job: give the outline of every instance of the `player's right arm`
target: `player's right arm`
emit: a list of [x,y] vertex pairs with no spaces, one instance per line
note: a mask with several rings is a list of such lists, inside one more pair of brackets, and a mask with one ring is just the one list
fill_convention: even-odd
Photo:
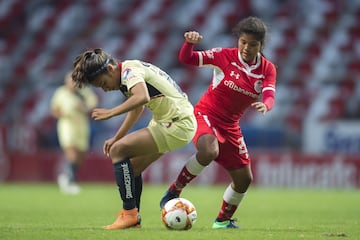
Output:
[[203,36],[199,33],[195,31],[189,31],[184,33],[184,37],[186,41],[187,42],[192,44],[196,44],[200,42],[203,38]]
[[184,34],[185,41],[181,49],[180,48],[179,58],[180,62],[187,64],[195,65],[199,65],[199,59],[198,55],[193,49],[194,44],[196,44],[200,42],[203,38],[198,32],[194,31],[189,31]]

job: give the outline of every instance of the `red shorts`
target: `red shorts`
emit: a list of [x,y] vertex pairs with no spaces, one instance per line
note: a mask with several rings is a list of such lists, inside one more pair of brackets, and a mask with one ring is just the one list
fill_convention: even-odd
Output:
[[225,125],[208,115],[203,114],[199,111],[195,111],[195,115],[197,120],[197,130],[193,140],[196,148],[197,146],[197,141],[202,135],[207,134],[215,135],[218,140],[219,144],[219,154],[215,161],[227,170],[231,170],[238,169],[250,164],[250,157],[242,134],[239,125],[229,126]]

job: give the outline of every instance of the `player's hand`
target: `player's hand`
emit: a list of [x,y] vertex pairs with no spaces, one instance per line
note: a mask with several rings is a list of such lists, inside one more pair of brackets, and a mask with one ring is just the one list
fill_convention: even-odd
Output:
[[104,120],[108,119],[112,117],[111,112],[111,110],[109,109],[97,108],[92,111],[92,115],[91,115],[94,120]]
[[267,108],[265,104],[261,102],[255,102],[250,105],[255,108],[258,111],[264,115],[267,113]]
[[189,32],[185,32],[184,37],[186,41],[190,43],[195,44],[199,43],[203,38],[204,37],[197,32],[195,31],[187,31]]
[[113,137],[114,138],[111,138],[105,141],[103,148],[103,151],[104,155],[108,156],[109,157],[110,157],[109,152],[111,147],[116,141],[117,140]]

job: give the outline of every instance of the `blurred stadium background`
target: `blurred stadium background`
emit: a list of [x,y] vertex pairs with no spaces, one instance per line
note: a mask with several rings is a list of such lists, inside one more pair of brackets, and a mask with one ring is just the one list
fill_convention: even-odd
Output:
[[[184,31],[193,29],[203,33],[204,39],[197,49],[236,46],[236,39],[231,33],[231,28],[241,19],[250,15],[261,17],[268,24],[269,32],[264,54],[278,66],[276,101],[274,109],[265,117],[249,109],[241,123],[246,141],[252,157],[255,176],[255,184],[263,186],[333,188],[360,188],[360,26],[360,0],[301,0],[102,0],[2,0],[0,7],[0,181],[12,182],[17,181],[35,182],[40,181],[55,181],[57,168],[62,156],[58,146],[55,121],[49,114],[49,101],[56,87],[62,84],[64,75],[71,68],[74,57],[83,50],[94,47],[101,47],[120,60],[139,59],[154,63],[168,72],[188,94],[194,104],[208,86],[212,70],[183,66],[177,59],[178,51],[183,41]],[[122,116],[106,121],[92,123],[91,149],[80,174],[80,181],[113,181],[111,163],[103,157],[101,151],[104,140],[110,137],[120,124]],[[191,144],[186,148],[167,155],[150,167],[143,175],[149,183],[169,182],[194,149]],[[214,163],[197,181],[204,184],[222,183],[228,180]],[[98,92],[101,107],[113,107],[122,101],[122,94]],[[135,128],[144,127],[150,116],[148,112]]]

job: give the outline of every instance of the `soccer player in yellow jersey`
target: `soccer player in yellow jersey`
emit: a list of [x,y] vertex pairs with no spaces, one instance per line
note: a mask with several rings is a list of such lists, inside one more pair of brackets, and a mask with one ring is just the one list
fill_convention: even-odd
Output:
[[66,160],[66,165],[62,172],[58,177],[58,183],[61,191],[70,194],[75,194],[79,193],[80,189],[76,182],[76,176],[77,170],[84,158],[84,156],[89,147],[90,132],[89,119],[89,112],[97,106],[98,100],[97,96],[90,88],[76,89],[71,76],[71,72],[68,72],[64,79],[64,84],[56,89],[51,100],[51,113],[57,120],[57,132],[60,146],[64,152]]
[[[120,90],[127,98],[123,103],[110,109],[98,108],[93,110],[92,117],[96,120],[104,120],[122,114],[127,113],[126,117],[113,137],[105,141],[103,148],[103,153],[112,159],[117,186],[123,203],[122,210],[113,224],[104,226],[105,229],[124,229],[134,227],[140,227],[140,219],[139,210],[142,187],[141,174],[149,165],[165,153],[183,147],[191,141],[196,131],[196,122],[193,112],[193,107],[186,96],[168,74],[152,64],[136,60],[118,61],[101,49],[92,49],[84,52],[75,58],[72,79],[79,88],[85,85],[90,85],[101,88],[105,91]],[[149,108],[153,115],[148,127],[129,133],[128,132],[140,117],[145,107]]]

